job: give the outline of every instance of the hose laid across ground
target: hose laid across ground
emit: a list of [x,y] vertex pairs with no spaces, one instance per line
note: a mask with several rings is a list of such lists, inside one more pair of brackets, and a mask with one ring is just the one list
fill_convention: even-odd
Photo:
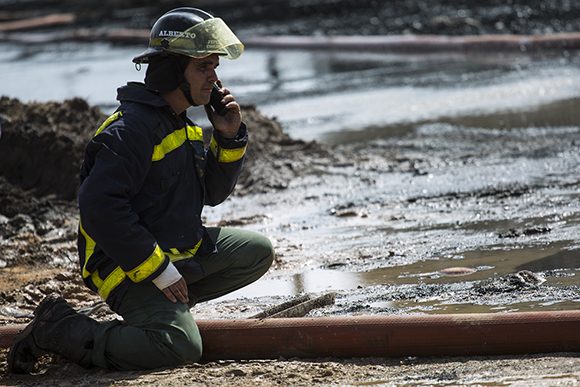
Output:
[[[204,343],[204,360],[229,359],[233,360],[256,359],[336,357],[340,358],[359,357],[443,356],[466,355],[495,355],[561,352],[580,352],[580,310],[566,311],[502,313],[435,315],[375,316],[224,320],[197,320]],[[9,347],[14,337],[25,325],[0,326],[0,347],[5,348]]]

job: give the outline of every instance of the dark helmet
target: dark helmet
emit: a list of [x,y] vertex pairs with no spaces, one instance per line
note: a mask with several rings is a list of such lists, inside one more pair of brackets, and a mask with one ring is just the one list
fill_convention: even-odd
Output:
[[213,54],[223,55],[229,59],[237,59],[245,49],[243,45],[221,18],[216,18],[204,11],[196,8],[182,7],[167,12],[156,21],[151,30],[148,49],[133,59],[133,63],[149,63],[150,58],[165,53],[183,55],[189,57],[201,58]]

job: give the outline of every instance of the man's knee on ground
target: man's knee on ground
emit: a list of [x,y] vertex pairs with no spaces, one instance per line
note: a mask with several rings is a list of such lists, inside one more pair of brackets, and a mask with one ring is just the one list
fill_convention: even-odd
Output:
[[167,361],[173,365],[177,365],[196,362],[199,361],[202,355],[202,341],[197,328],[188,332],[184,330],[171,330],[163,334],[159,335],[158,340],[160,340],[162,345],[168,350],[169,354]]
[[171,333],[173,334],[169,334],[169,341],[167,344],[175,355],[176,364],[183,363],[194,363],[201,359],[202,351],[201,337],[197,333],[197,337],[191,337],[191,335],[179,334]]

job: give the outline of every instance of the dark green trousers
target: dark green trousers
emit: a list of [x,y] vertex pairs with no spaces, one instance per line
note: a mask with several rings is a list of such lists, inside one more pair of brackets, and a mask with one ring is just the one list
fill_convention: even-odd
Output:
[[[102,322],[95,337],[94,344],[91,355],[94,365],[104,368],[123,370],[147,369],[184,364],[199,361],[203,350],[201,337],[188,305],[179,302],[173,303],[152,283],[146,284],[132,284],[124,298],[118,312],[123,318],[123,322]],[[259,279],[269,269],[274,257],[273,249],[269,240],[260,234],[243,230],[228,228],[208,228],[208,232],[217,245],[218,253],[203,257],[195,257],[205,271],[203,278],[184,278],[188,284],[190,300],[196,303],[214,299],[243,287]]]

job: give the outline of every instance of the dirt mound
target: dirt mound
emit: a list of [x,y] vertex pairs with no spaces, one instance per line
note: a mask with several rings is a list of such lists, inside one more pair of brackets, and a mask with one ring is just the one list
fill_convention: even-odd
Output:
[[[62,102],[34,103],[26,104],[14,99],[3,96],[0,100],[0,118],[3,122],[0,143],[0,153],[3,159],[0,165],[0,176],[7,182],[38,197],[52,195],[58,199],[75,200],[79,182],[78,175],[85,145],[99,123],[105,119],[105,115],[97,108],[89,106],[85,100],[77,98]],[[283,132],[279,123],[262,115],[252,106],[243,106],[244,120],[250,129],[251,142],[248,150],[246,166],[240,178],[237,193],[242,194],[267,191],[286,187],[287,181],[295,175],[293,171],[297,168],[303,168],[309,153],[326,153],[319,144],[293,140]],[[7,202],[7,191],[11,191],[2,183],[0,200]],[[8,210],[13,215],[17,210]]]
[[0,166],[0,174],[9,182],[25,190],[29,190],[36,196],[54,195],[58,198],[70,200],[75,199],[78,183],[78,174],[85,144],[94,129],[96,123],[103,120],[104,116],[98,108],[90,107],[85,100],[78,98],[67,100],[62,103],[53,102],[25,104],[15,99],[3,97],[0,100],[0,114],[2,118],[2,136],[0,140],[0,152],[2,159]]

